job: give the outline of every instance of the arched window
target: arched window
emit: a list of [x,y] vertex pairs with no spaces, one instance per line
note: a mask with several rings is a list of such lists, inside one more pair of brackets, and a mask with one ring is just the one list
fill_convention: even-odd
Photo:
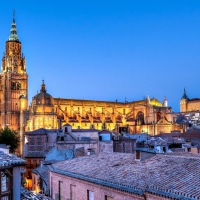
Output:
[[140,110],[137,114],[136,118],[137,122],[137,125],[143,125],[144,123],[144,113],[141,111]]
[[162,114],[159,110],[156,114],[157,121],[158,121],[162,118]]
[[16,83],[15,82],[11,82],[11,89],[16,90]]
[[18,90],[22,89],[21,88],[21,83],[18,82],[16,83],[17,89]]

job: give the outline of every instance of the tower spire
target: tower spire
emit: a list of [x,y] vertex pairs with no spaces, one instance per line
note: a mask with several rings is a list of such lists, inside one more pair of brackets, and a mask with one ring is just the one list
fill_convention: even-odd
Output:
[[19,41],[17,33],[17,30],[15,20],[15,10],[13,10],[13,18],[10,31],[9,39],[7,40],[12,41]]
[[181,99],[188,99],[186,100],[190,99],[187,97],[186,91],[184,86],[184,91],[183,95]]

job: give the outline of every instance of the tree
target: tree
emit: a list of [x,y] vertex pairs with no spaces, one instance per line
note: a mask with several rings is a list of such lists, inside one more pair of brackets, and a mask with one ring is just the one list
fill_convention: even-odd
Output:
[[10,145],[10,152],[12,152],[12,154],[15,150],[16,149],[19,147],[20,142],[20,138],[17,132],[8,128],[8,127],[3,128],[5,129],[0,129],[0,144],[3,144]]

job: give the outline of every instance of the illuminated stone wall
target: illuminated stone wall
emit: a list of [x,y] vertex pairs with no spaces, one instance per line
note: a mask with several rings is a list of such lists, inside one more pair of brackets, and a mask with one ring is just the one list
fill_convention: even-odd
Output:
[[[58,117],[62,120],[62,124],[68,123],[75,129],[82,128],[80,129],[93,128],[100,130],[104,128],[111,130],[119,131],[120,127],[128,127],[128,131],[132,133],[147,132],[153,135],[153,130],[151,127],[154,122],[157,123],[162,117],[167,119],[166,123],[161,124],[163,125],[156,124],[156,133],[165,132],[170,132],[173,128],[172,124],[173,122],[172,112],[171,108],[167,107],[162,107],[162,104],[158,100],[154,98],[148,101],[146,100],[131,102],[118,103],[120,102],[95,101],[89,100],[80,100],[68,99],[54,98],[55,106],[57,111]],[[157,117],[157,112],[161,113],[160,114],[160,118]]]

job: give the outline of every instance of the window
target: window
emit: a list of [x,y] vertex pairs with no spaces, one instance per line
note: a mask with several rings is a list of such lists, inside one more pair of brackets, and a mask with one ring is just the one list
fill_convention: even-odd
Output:
[[0,199],[3,200],[10,200],[11,198],[12,192],[11,181],[11,177],[10,179],[11,174],[12,174],[10,170],[1,170],[1,175],[0,179],[1,183],[0,182],[1,187],[0,194]]
[[3,170],[1,173],[1,192],[7,192],[9,189],[9,177]]
[[70,185],[70,200],[75,200],[75,190],[76,186],[74,185]]
[[123,143],[122,147],[123,145],[123,153],[127,152],[125,150],[125,143]]
[[89,190],[87,190],[87,200],[94,200],[94,192]]
[[61,200],[62,198],[62,186],[63,182],[61,181],[60,181],[59,182],[58,188],[59,186],[58,191],[59,193],[58,200]]
[[33,145],[31,146],[30,147],[30,151],[34,151],[34,145]]
[[140,151],[136,151],[136,159],[139,160],[140,160]]
[[105,198],[105,200],[114,200],[114,198],[106,195]]

